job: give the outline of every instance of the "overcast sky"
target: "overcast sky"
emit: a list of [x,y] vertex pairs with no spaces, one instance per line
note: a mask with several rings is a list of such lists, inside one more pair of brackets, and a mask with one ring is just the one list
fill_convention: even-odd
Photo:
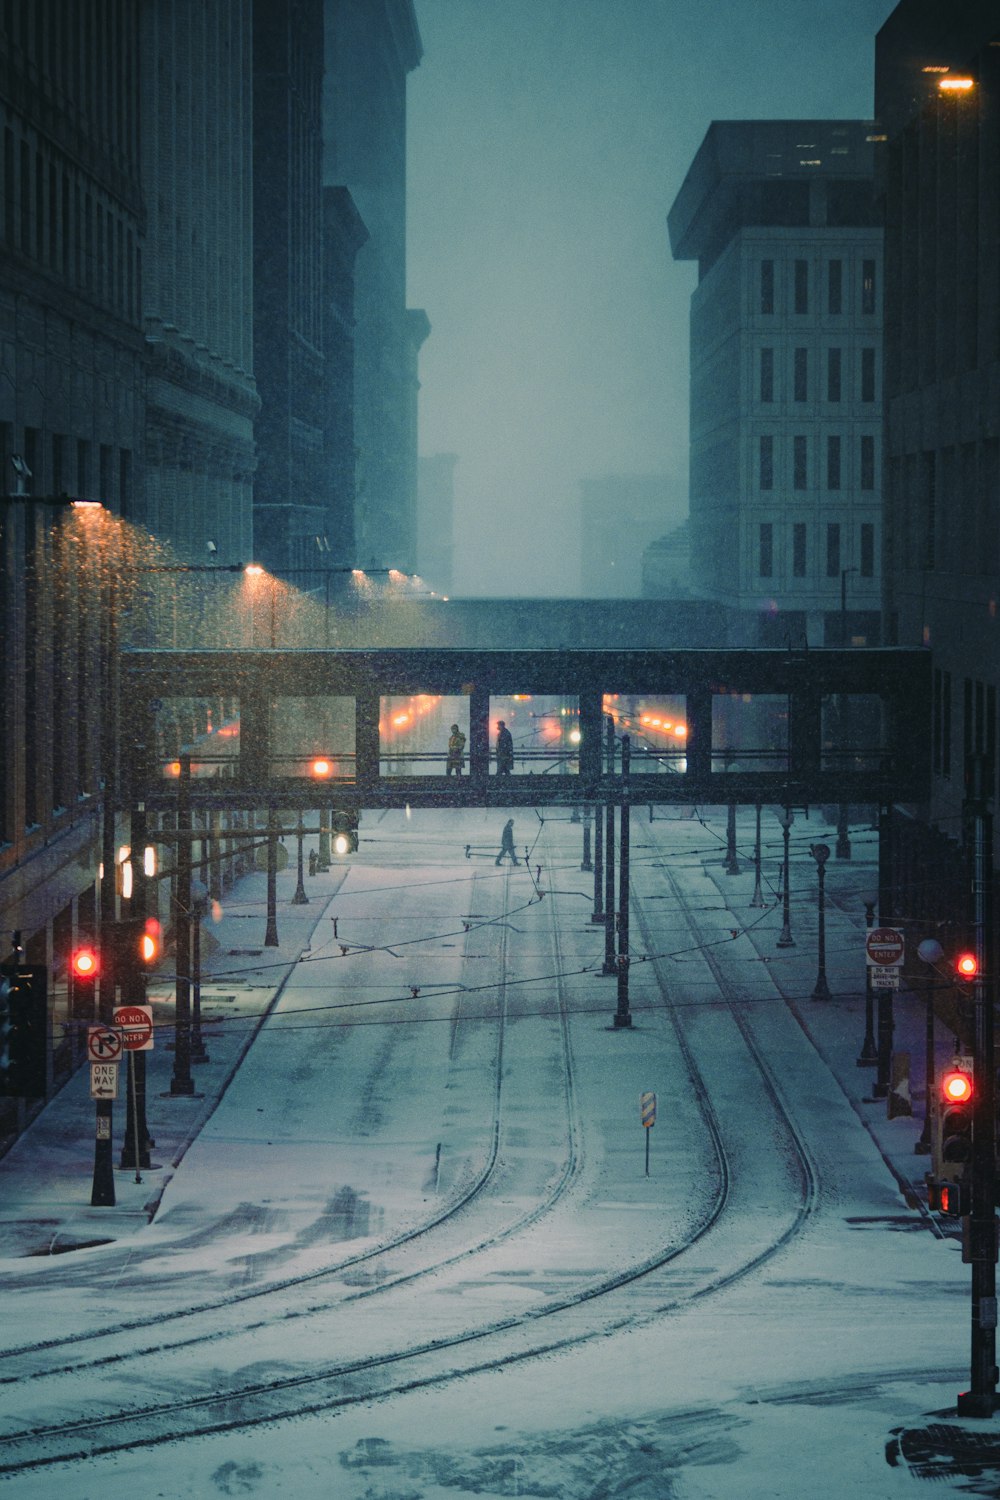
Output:
[[665,473],[687,487],[688,309],[696,267],[671,258],[664,219],[712,119],[871,117],[875,33],[895,6],[891,0],[415,0],[425,57],[408,82],[408,305],[426,309],[433,330],[421,353],[420,452],[456,452],[455,594],[573,594],[579,587],[579,480],[611,473]]

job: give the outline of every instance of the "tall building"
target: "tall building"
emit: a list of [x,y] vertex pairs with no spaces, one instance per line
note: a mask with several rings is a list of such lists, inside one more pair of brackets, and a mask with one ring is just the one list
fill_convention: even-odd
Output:
[[254,485],[254,550],[258,561],[277,574],[317,564],[329,543],[330,524],[326,512],[324,366],[323,213],[321,179],[323,61],[323,0],[291,0],[280,7],[271,0],[253,0],[253,235],[254,257],[253,324],[254,371],[262,407],[256,423],[257,466]]
[[688,510],[687,494],[666,475],[610,475],[581,481],[580,531],[581,537],[581,596],[600,598],[637,598],[643,595],[643,552],[649,544],[683,522]]
[[140,76],[138,19],[135,10],[101,0],[88,7],[66,7],[53,0],[37,0],[32,6],[0,6],[0,108],[3,118],[0,221],[0,494],[13,489],[12,454],[24,461],[23,488],[37,494],[65,492],[97,499],[129,515],[140,485],[143,441],[143,345],[140,320],[140,239],[145,225],[140,168]]
[[349,189],[368,235],[356,254],[355,439],[357,452],[356,557],[345,561],[414,571],[416,538],[416,459],[413,404],[414,329],[406,309],[406,77],[419,64],[422,52],[413,0],[326,0],[326,76],[324,92],[324,184]]
[[252,0],[151,0],[139,8],[142,28],[142,182],[146,210],[142,303],[148,362],[145,486],[137,495],[134,516],[188,561],[248,561],[252,552],[253,423],[259,406],[253,378],[252,147]]
[[945,8],[925,0],[902,0],[878,34],[876,49],[876,110],[881,138],[879,172],[885,207],[885,392],[886,398],[885,595],[887,634],[892,644],[928,646],[933,654],[934,702],[931,716],[933,792],[925,823],[949,839],[961,839],[967,758],[985,756],[989,796],[997,793],[997,703],[1000,680],[1000,326],[1000,15],[991,0],[959,0]]
[[882,234],[873,188],[873,127],[857,121],[715,121],[710,127],[667,217],[673,256],[698,261],[699,279],[691,304],[690,505],[693,586],[700,596],[726,607],[733,645],[876,644],[879,638]]

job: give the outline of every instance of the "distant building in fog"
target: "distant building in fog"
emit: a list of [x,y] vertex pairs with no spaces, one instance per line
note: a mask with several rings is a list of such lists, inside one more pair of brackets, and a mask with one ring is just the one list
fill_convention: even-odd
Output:
[[324,90],[324,184],[349,188],[369,238],[358,248],[356,265],[355,438],[357,452],[356,559],[360,565],[392,566],[412,572],[416,545],[416,436],[413,424],[413,327],[406,310],[406,77],[420,62],[422,51],[413,0],[326,0],[326,76]]
[[[913,867],[938,872],[945,841],[963,838],[962,808],[967,758],[978,753],[985,758],[985,797],[997,797],[1000,667],[1000,277],[996,258],[1000,224],[1000,18],[994,0],[957,0],[947,7],[902,0],[878,34],[876,49],[876,109],[880,136],[879,173],[885,208],[886,551],[884,572],[887,636],[891,644],[929,647],[933,654],[933,702],[929,721],[933,782],[924,842]],[[912,911],[923,892],[926,914],[940,916],[947,910],[935,887],[921,877],[907,897]],[[968,86],[942,90],[940,82],[958,79]],[[971,888],[966,871],[959,888]],[[995,854],[1000,859],[1000,820]]]
[[643,595],[642,562],[644,550],[652,541],[680,523],[687,510],[687,498],[680,486],[664,475],[625,475],[608,476],[581,480],[581,594],[586,597],[637,598]]
[[880,600],[881,287],[882,231],[873,189],[873,126],[857,121],[716,121],[707,132],[667,217],[674,258],[699,260],[699,280],[691,305],[691,556],[695,592],[727,608],[733,645],[878,643]]
[[454,471],[459,456],[451,453],[442,453],[420,458],[418,464],[417,572],[434,591],[449,594],[453,585],[454,522]]
[[642,596],[648,599],[688,599],[693,597],[690,573],[690,520],[686,519],[679,527],[650,543],[642,554]]

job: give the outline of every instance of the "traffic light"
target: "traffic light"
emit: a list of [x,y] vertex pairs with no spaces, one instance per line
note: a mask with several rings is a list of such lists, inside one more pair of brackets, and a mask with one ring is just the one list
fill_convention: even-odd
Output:
[[358,832],[359,816],[357,812],[334,810],[331,816],[331,845],[333,853],[342,857],[357,850],[359,841]]
[[95,991],[97,978],[100,972],[100,960],[98,950],[92,946],[82,946],[71,953],[70,966],[72,985],[71,1012],[76,1019],[87,1020],[96,1019]]
[[161,955],[162,941],[161,925],[155,917],[143,918],[128,918],[116,924],[114,935],[117,962],[116,975],[122,983],[127,983],[126,976],[136,971],[144,972],[154,968]]
[[977,955],[972,950],[965,950],[958,954],[954,961],[954,967],[957,978],[966,983],[972,983],[979,975],[979,963]]
[[943,1181],[936,1185],[938,1201],[935,1206],[943,1213],[957,1217],[963,1217],[971,1213],[971,1183],[961,1179],[954,1181]]
[[963,1166],[971,1161],[974,1087],[971,1070],[963,1065],[955,1064],[944,1072],[941,1080],[939,1102],[939,1129],[941,1173],[942,1181],[947,1177],[946,1166]]
[[11,1098],[45,1098],[48,1041],[47,1020],[48,977],[46,966],[25,964],[16,956],[0,967],[0,1096]]

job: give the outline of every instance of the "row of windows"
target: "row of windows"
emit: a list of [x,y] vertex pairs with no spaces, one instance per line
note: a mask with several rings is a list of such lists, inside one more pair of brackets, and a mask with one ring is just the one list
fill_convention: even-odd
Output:
[[127,519],[133,512],[133,467],[131,450],[55,433],[46,441],[46,435],[39,429],[28,427],[22,429],[20,446],[15,448],[13,424],[0,422],[0,469],[6,486],[12,473],[11,458],[18,451],[31,474],[24,482],[26,492],[35,495],[66,494],[89,499],[98,499]]
[[[791,461],[791,488],[800,492],[815,486],[810,483],[810,449],[820,449],[825,459],[823,485],[828,490],[835,491],[852,487],[847,466],[847,439],[841,434],[829,434],[811,443],[808,435],[801,434],[792,436]],[[861,434],[857,444],[857,487],[863,491],[873,491],[876,486],[876,446],[874,434]],[[776,471],[775,454],[776,448],[775,437],[769,434],[759,436],[758,481],[761,492],[775,489]]]
[[[795,522],[791,527],[790,577],[803,579],[808,576],[809,528],[805,522]],[[825,543],[825,577],[838,578],[842,571],[842,527],[840,523],[827,523],[821,543]],[[769,522],[759,524],[758,547],[759,576],[764,578],[774,577],[775,553],[775,525]],[[870,578],[874,576],[875,556],[875,523],[861,523],[859,534],[858,569],[860,576]]]
[[[828,315],[837,316],[850,309],[845,304],[844,260],[837,258],[825,261],[823,280],[826,284],[818,288],[810,283],[817,279],[811,273],[810,262],[804,258],[796,258],[791,263],[790,285],[785,291],[793,315],[807,315],[821,305],[820,298],[825,294],[825,307]],[[772,259],[761,259],[759,274],[759,312],[765,315],[773,315],[779,303],[780,289],[777,285],[776,266],[781,264]],[[873,316],[877,311],[876,281],[876,262],[874,258],[861,260],[858,306],[862,315]]]
[[[825,349],[825,400],[830,403],[841,403],[846,388],[844,350],[838,345]],[[876,350],[874,346],[864,346],[858,351],[860,356],[857,366],[856,387],[860,401],[864,403],[874,403],[876,399]],[[792,352],[792,400],[797,403],[810,401],[810,350],[806,347],[796,347]],[[766,346],[759,349],[759,399],[761,403],[773,403],[776,398],[776,371],[775,348]]]
[[9,125],[4,128],[0,191],[0,241],[92,296],[98,302],[133,320],[138,317],[140,252],[135,233],[118,208],[92,192],[69,163],[20,135]]

